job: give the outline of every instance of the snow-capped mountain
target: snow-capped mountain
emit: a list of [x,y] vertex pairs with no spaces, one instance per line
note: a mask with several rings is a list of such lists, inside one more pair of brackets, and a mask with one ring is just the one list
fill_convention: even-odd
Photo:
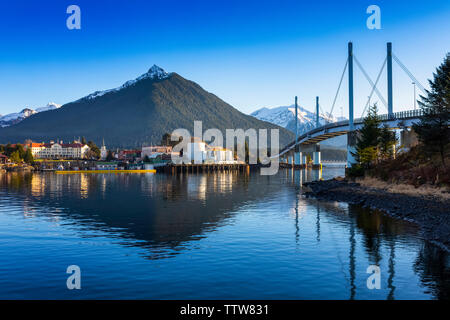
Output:
[[0,116],[0,127],[7,127],[18,123],[32,115],[38,113],[57,109],[61,107],[61,105],[51,102],[44,107],[38,108],[34,110],[30,108],[26,108],[21,111],[16,113],[12,113],[2,116]]
[[153,65],[148,71],[140,76],[134,80],[130,80],[124,83],[122,86],[115,88],[102,91],[97,91],[87,96],[78,100],[86,99],[90,100],[104,95],[111,92],[115,92],[120,90],[131,86],[142,80],[146,79],[157,80],[162,80],[167,78],[171,75],[157,65]]
[[59,104],[57,104],[53,102],[49,102],[45,107],[38,108],[35,110],[37,113],[42,112],[53,110],[60,108],[62,106]]
[[[262,108],[250,114],[252,116],[260,120],[269,122],[285,128],[295,133],[295,104],[290,106],[284,106],[272,108]],[[299,135],[308,132],[316,127],[316,114],[300,106],[298,108],[298,131]],[[322,126],[327,123],[345,120],[343,117],[334,117],[323,113],[319,113],[319,121]],[[346,136],[340,136],[342,137],[333,138],[333,141],[329,140],[323,142],[323,144],[332,145],[341,147],[346,144]]]
[[[295,105],[290,106],[284,106],[272,108],[262,108],[250,114],[260,120],[266,121],[278,125],[294,132],[295,132]],[[298,108],[298,131],[300,135],[312,129],[316,126],[315,119],[315,113],[312,112],[300,106]],[[321,113],[319,115],[319,121],[321,125],[331,122],[339,121],[346,119],[340,117],[338,118]]]

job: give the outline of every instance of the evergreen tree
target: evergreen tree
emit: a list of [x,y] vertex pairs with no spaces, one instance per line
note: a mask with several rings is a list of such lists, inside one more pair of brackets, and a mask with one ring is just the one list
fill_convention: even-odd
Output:
[[107,153],[106,161],[110,161],[114,160],[114,156],[111,150],[110,149]]
[[93,141],[90,141],[86,144],[89,146],[92,156],[93,157],[98,158],[96,159],[100,158],[101,154],[101,152],[100,150]]
[[426,90],[427,96],[421,96],[421,101],[418,101],[423,113],[419,123],[413,125],[413,129],[417,134],[423,149],[427,154],[439,153],[443,164],[445,167],[445,154],[446,148],[450,143],[450,131],[449,127],[450,117],[450,52],[433,75],[434,79],[429,81],[431,91]]
[[84,146],[85,144],[86,146],[87,142],[84,136],[81,138],[81,142]]
[[5,147],[5,155],[9,157],[11,156],[12,152],[14,152],[14,149],[10,143],[8,143]]
[[34,159],[30,148],[27,148],[27,149],[25,153],[24,158],[23,158],[25,163],[30,164],[34,162]]
[[366,118],[364,119],[362,128],[359,130],[359,134],[357,138],[356,147],[356,153],[354,154],[356,161],[368,169],[372,163],[377,160],[379,141],[381,134],[381,130],[380,125],[381,121],[378,116],[378,112],[377,105],[375,104],[369,107],[368,114]]
[[385,159],[389,159],[393,157],[394,153],[394,146],[396,145],[397,141],[396,135],[394,131],[389,130],[389,128],[385,125],[380,129],[379,144],[380,154],[381,158]]
[[18,144],[16,146],[16,151],[20,152],[19,153],[20,158],[23,159],[24,159],[25,155],[25,150],[23,146],[24,145]]
[[20,156],[19,151],[15,150],[17,151],[12,152],[10,158],[11,162],[16,163],[21,163],[22,161],[21,157]]

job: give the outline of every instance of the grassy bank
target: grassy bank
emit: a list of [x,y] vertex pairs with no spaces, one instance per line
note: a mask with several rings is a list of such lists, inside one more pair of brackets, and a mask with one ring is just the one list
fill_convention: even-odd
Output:
[[401,153],[394,159],[379,162],[365,172],[366,184],[377,183],[373,178],[392,185],[408,185],[416,188],[421,187],[421,190],[432,190],[441,189],[444,191],[450,190],[450,158],[446,157],[446,166],[443,165],[439,155],[429,156],[422,152],[420,147],[414,147],[409,152]]

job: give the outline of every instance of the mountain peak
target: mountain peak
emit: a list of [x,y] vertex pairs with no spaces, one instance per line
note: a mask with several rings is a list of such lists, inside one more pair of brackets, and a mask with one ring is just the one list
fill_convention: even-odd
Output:
[[126,81],[122,86],[115,88],[102,91],[97,91],[79,100],[86,99],[93,99],[102,96],[107,93],[116,92],[120,90],[131,86],[142,80],[150,79],[151,80],[162,80],[167,78],[171,75],[160,67],[154,64],[148,71],[137,78],[133,80]]
[[163,78],[168,76],[168,73],[163,69],[155,64],[148,70],[147,75],[153,78],[159,78],[157,79]]

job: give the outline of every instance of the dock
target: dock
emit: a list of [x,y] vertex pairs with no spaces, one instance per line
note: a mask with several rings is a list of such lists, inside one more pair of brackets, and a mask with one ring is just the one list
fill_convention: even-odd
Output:
[[132,170],[120,169],[116,169],[114,170],[56,170],[55,173],[58,174],[76,174],[85,173],[94,174],[115,173],[156,173],[156,169],[140,169]]

